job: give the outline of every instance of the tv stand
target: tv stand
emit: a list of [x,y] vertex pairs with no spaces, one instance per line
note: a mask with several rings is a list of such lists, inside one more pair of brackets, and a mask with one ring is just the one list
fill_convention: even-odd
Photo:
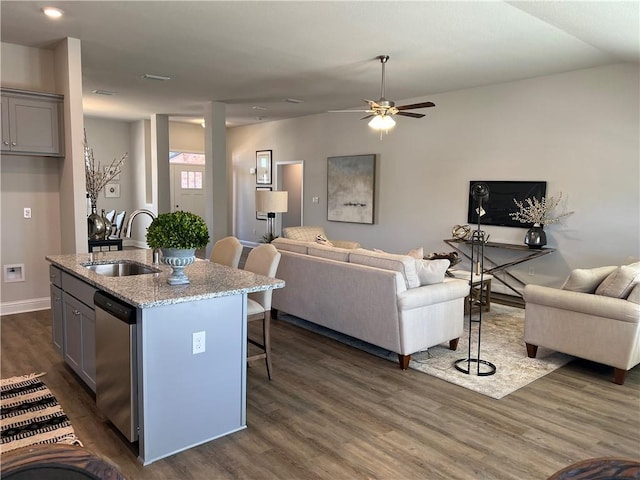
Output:
[[[490,268],[484,268],[484,273],[494,275],[494,279],[502,283],[514,293],[517,298],[512,301],[507,300],[503,303],[511,304],[515,306],[524,306],[523,294],[515,288],[518,287],[523,288],[526,284],[507,270],[508,268],[545,255],[555,252],[556,248],[545,247],[536,249],[530,248],[525,245],[496,242],[486,242],[484,259],[494,266]],[[517,257],[505,263],[500,263],[490,259],[486,249],[490,248],[513,251]],[[453,239],[446,239],[443,241],[470,261],[471,259],[467,248],[472,246],[471,240]],[[493,293],[493,300],[502,303],[500,294]],[[504,279],[494,274],[498,272],[504,272]]]

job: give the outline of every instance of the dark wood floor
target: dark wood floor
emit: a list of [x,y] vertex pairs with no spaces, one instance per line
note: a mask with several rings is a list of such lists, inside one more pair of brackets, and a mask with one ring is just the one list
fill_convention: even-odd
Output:
[[274,381],[268,382],[264,365],[261,361],[248,370],[247,429],[144,467],[138,464],[136,457],[96,408],[93,394],[79,386],[78,380],[53,349],[50,342],[50,311],[5,316],[1,318],[2,377],[47,371],[43,379],[64,407],[85,447],[115,463],[129,480],[140,479],[387,479],[544,479],[563,467],[586,458],[612,456],[640,459],[640,368],[631,370],[623,387],[611,383],[612,369],[577,360],[498,401],[416,371],[400,371],[395,364],[277,320],[273,326]]

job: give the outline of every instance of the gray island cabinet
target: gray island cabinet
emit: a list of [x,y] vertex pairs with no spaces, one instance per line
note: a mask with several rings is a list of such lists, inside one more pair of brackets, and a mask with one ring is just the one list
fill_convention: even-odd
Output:
[[[246,428],[246,363],[247,337],[246,306],[248,293],[284,287],[283,281],[201,260],[184,269],[191,281],[189,285],[171,286],[166,283],[171,268],[161,265],[152,265],[151,250],[124,250],[70,255],[53,255],[45,257],[51,264],[53,343],[60,350],[65,361],[96,394],[96,398],[109,393],[96,390],[96,315],[98,311],[88,299],[97,291],[129,306],[135,312],[133,360],[135,368],[132,384],[138,443],[139,460],[144,465],[236,431]],[[121,260],[133,261],[158,269],[157,273],[114,277],[101,275],[87,268],[88,263],[108,263]],[[113,357],[123,354],[120,346],[113,343]]]

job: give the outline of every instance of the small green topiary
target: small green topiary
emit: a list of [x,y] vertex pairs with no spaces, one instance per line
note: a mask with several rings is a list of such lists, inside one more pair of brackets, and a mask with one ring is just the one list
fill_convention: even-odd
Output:
[[204,220],[199,216],[190,212],[176,211],[176,212],[160,214],[151,224],[147,230],[146,238],[148,246],[153,249],[160,248],[193,249],[191,248],[199,249],[205,247],[209,241],[209,234],[207,226]]

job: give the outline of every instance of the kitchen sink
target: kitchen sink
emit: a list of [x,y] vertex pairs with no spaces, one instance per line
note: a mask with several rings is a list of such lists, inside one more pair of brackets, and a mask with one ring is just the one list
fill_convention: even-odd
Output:
[[155,273],[159,273],[160,270],[140,263],[128,260],[122,260],[109,263],[97,262],[92,262],[81,264],[86,268],[91,270],[100,275],[113,277],[117,277]]

